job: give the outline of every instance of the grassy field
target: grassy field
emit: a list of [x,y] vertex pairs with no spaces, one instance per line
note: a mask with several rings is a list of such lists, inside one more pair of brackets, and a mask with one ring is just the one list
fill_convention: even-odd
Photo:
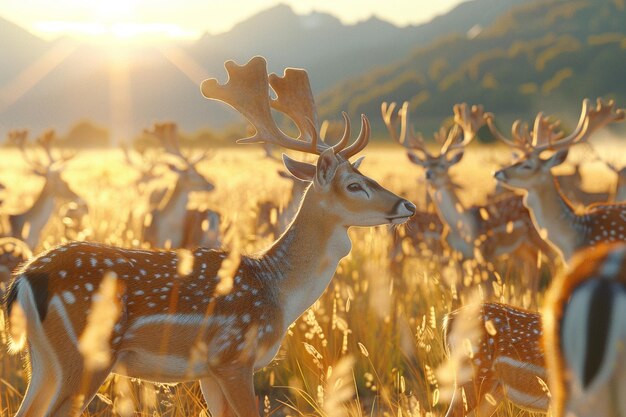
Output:
[[[391,275],[388,254],[391,234],[399,232],[386,227],[352,230],[353,250],[343,261],[324,296],[292,326],[275,361],[256,375],[257,396],[264,415],[381,416],[418,416],[441,415],[446,411],[446,388],[436,371],[444,360],[440,328],[443,316],[472,297],[474,280],[457,274],[457,269],[430,256],[428,248],[405,248],[406,256],[399,275]],[[121,152],[83,152],[68,165],[65,176],[72,188],[88,202],[90,211],[85,228],[73,236],[64,236],[61,219],[56,219],[47,226],[42,249],[69,239],[84,239],[126,246],[137,245],[137,235],[126,230],[128,209],[138,206],[141,198],[131,185],[137,173],[124,165]],[[230,224],[246,252],[253,252],[266,246],[270,242],[256,237],[254,219],[256,202],[264,200],[285,201],[289,183],[275,175],[280,164],[262,158],[259,149],[221,151],[198,168],[217,186],[214,192],[196,196],[191,203],[219,211],[226,224]],[[188,416],[207,416],[197,384],[159,385],[111,376],[85,415]],[[421,169],[410,164],[402,151],[396,148],[370,147],[362,171],[395,192],[404,195],[423,208],[425,199],[425,186]],[[510,157],[503,151],[472,146],[453,174],[463,188],[462,199],[466,205],[482,202],[495,185],[490,172]],[[40,180],[28,174],[16,153],[3,149],[0,181],[9,188],[3,211],[16,211],[28,207],[41,185]],[[27,383],[18,357],[10,357],[2,350],[0,364],[0,416],[11,415],[17,410]],[[501,300],[518,305],[529,305],[539,295],[523,293],[518,270],[510,270],[500,285],[510,291],[502,291]],[[588,189],[602,189],[614,181],[613,176],[598,163],[588,163],[583,171]],[[504,415],[517,415],[524,412],[505,405],[499,412]],[[163,185],[174,182],[174,175],[164,171]],[[571,159],[584,160],[586,153],[582,150]]]

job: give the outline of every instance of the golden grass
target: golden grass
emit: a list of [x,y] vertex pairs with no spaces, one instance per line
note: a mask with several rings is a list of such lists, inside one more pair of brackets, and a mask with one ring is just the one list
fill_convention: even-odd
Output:
[[[352,230],[353,252],[341,263],[331,285],[321,299],[290,328],[278,359],[256,375],[256,387],[260,405],[265,415],[380,416],[419,416],[442,415],[446,408],[436,370],[444,360],[440,328],[442,316],[471,297],[470,288],[453,289],[449,276],[457,272],[448,265],[440,265],[435,258],[414,255],[406,257],[400,277],[391,275],[387,254],[391,231],[387,227]],[[43,248],[74,238],[93,240],[126,246],[138,245],[137,232],[125,230],[129,209],[136,207],[141,198],[131,184],[137,174],[124,165],[121,152],[84,152],[68,165],[65,177],[75,191],[89,203],[90,212],[86,227],[75,236],[64,236],[63,223],[57,218],[46,227]],[[209,207],[220,212],[225,222],[231,224],[241,250],[251,252],[269,244],[266,240],[256,238],[253,219],[255,202],[265,200],[284,201],[288,193],[288,182],[276,176],[277,162],[260,159],[261,152],[255,149],[221,151],[199,168],[216,184],[215,192],[195,197],[192,204]],[[206,416],[205,406],[197,384],[159,385],[111,376],[89,407],[88,416],[128,415],[153,416]],[[423,208],[425,187],[420,169],[410,164],[402,151],[395,148],[371,147],[361,170],[395,192],[406,196]],[[475,148],[468,149],[462,163],[452,171],[464,189],[463,200],[466,204],[479,203],[495,185],[490,173],[499,163],[508,160],[506,152]],[[2,156],[5,163],[0,173],[0,181],[9,188],[5,209],[16,211],[28,207],[41,185],[40,180],[27,174],[16,153],[2,149]],[[12,415],[17,410],[26,386],[26,379],[18,358],[2,353],[0,364],[0,416]],[[594,187],[606,186],[615,179],[599,165],[589,164]],[[521,287],[519,271],[511,270],[501,281],[510,288]],[[502,296],[502,300],[522,305],[522,295],[511,289]],[[507,405],[501,408],[501,415],[517,415],[523,412]],[[173,181],[173,176],[166,172],[164,183]],[[420,253],[412,247],[410,253]]]

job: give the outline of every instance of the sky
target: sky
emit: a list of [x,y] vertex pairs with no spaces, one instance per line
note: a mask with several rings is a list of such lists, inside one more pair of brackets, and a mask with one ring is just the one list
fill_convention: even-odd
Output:
[[305,14],[315,10],[332,14],[349,24],[366,19],[373,15],[401,26],[425,22],[437,15],[448,11],[462,0],[318,0],[129,0],[0,0],[0,17],[10,20],[46,39],[53,39],[61,35],[86,36],[144,36],[152,35],[170,38],[193,39],[207,32],[214,34],[227,31],[235,24],[263,10],[281,3],[288,4],[299,14]]

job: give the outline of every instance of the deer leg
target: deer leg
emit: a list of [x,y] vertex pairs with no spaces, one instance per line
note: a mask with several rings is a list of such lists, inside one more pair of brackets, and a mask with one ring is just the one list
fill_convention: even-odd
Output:
[[60,379],[57,374],[57,360],[49,346],[41,346],[36,339],[29,342],[29,350],[28,359],[30,363],[31,375],[25,395],[15,417],[32,417],[45,416],[49,408],[50,403],[55,395],[60,385]]
[[227,401],[234,414],[238,417],[259,417],[259,414],[254,391],[253,376],[253,371],[251,366],[249,367],[244,367],[220,369],[219,373],[216,376],[223,395]]
[[83,366],[75,367],[71,375],[64,374],[64,381],[63,386],[56,399],[51,405],[50,410],[50,417],[80,416],[96,394],[101,385],[103,384],[112,369],[110,368],[89,374],[84,372]]
[[225,396],[219,383],[215,379],[209,378],[200,379],[200,385],[203,396],[207,404],[208,409],[212,417],[222,417],[233,416],[234,414]]

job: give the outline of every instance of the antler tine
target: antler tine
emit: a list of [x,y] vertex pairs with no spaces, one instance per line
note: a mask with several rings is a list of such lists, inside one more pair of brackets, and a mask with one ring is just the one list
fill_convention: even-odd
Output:
[[[285,114],[294,121],[300,132],[299,140],[303,140],[309,142],[313,139],[313,135],[317,135],[318,127],[318,118],[313,94],[311,90],[310,84],[307,72],[303,69],[287,68],[282,77],[274,73],[269,75],[268,80],[270,85],[276,94],[276,99],[270,99],[270,106],[275,109]],[[316,128],[311,131],[311,125]]]
[[543,116],[541,112],[536,117],[532,133],[532,139],[531,143],[533,147],[543,144],[548,144],[560,139],[563,137],[563,132],[554,132],[560,125],[560,121],[550,122],[548,118]]
[[395,141],[404,146],[403,141],[397,134],[397,118],[394,118],[394,113],[397,103],[395,102],[388,103],[384,101],[381,105],[381,112],[383,120],[386,126],[391,138]]
[[350,132],[350,124],[348,118],[344,111],[343,115],[346,125],[343,139],[336,146],[339,150],[338,154],[347,160],[358,153],[366,147],[369,141],[371,129],[369,120],[363,113],[361,116],[361,130],[357,138],[350,146],[343,148],[347,142]]
[[475,137],[477,132],[485,123],[485,114],[483,106],[479,105],[468,106],[465,102],[453,105],[454,121],[454,126],[449,129],[446,139],[441,149],[441,153],[443,154],[453,150],[462,148],[468,145]]
[[483,116],[491,133],[496,139],[506,144],[512,148],[520,150],[527,154],[529,150],[526,143],[520,142],[518,134],[516,134],[516,130],[520,129],[515,126],[518,125],[522,122],[520,120],[516,120],[513,125],[512,130],[512,134],[513,140],[509,139],[502,134],[495,125],[494,121],[496,117],[491,113],[487,113]]
[[427,149],[424,139],[421,133],[416,133],[409,121],[409,110],[408,112],[409,102],[405,101],[398,112],[401,122],[401,134],[400,136],[401,144],[407,148],[412,150],[416,150],[423,153],[428,157],[434,157]]
[[190,166],[192,164],[187,157],[182,151],[180,147],[180,144],[177,124],[173,122],[164,122],[162,123],[155,123],[151,129],[146,129],[145,133],[151,135],[157,139],[167,153],[180,159]]
[[319,154],[327,148],[317,143],[318,138],[315,121],[307,118],[299,118],[298,122],[305,123],[297,127],[308,134],[302,136],[311,138],[310,142],[295,139],[283,133],[277,126],[271,115],[269,91],[269,83],[266,60],[262,57],[258,56],[251,59],[247,64],[240,66],[231,61],[225,62],[225,67],[229,77],[227,82],[222,85],[215,79],[208,79],[202,82],[201,89],[203,94],[206,98],[223,102],[229,105],[246,117],[255,128],[256,132],[253,136],[238,140],[238,143],[273,143],[285,148],[308,153]]
[[615,109],[615,104],[612,100],[607,103],[598,98],[595,109],[591,105],[588,99],[583,100],[581,114],[577,126],[573,132],[569,135],[534,148],[536,152],[541,152],[545,150],[556,150],[566,148],[586,140],[595,131],[613,122],[623,121],[625,117],[624,109]]
[[52,145],[56,138],[56,134],[55,134],[54,130],[46,130],[37,138],[36,143],[43,149],[46,156],[48,160],[48,166],[50,166],[57,162],[52,153]]
[[41,162],[31,157],[26,149],[26,146],[28,142],[28,130],[24,129],[25,130],[13,130],[8,133],[8,143],[9,143],[17,147],[20,151],[24,160],[36,171],[46,171]]

